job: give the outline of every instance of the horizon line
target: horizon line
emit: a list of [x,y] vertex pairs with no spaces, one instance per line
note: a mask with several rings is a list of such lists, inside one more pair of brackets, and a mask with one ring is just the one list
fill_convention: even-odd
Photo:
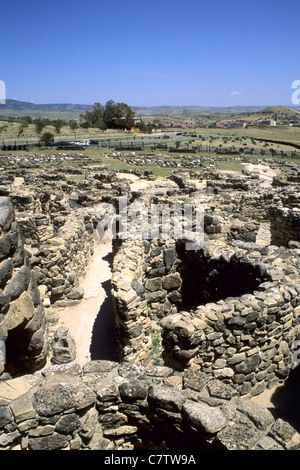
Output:
[[[193,108],[191,107],[200,108],[233,108],[254,107],[258,108],[271,107],[275,107],[286,106],[291,108],[300,107],[296,105],[284,104],[266,104],[262,105],[256,104],[251,104],[229,105],[216,105],[182,104],[173,105],[169,104],[157,104],[155,105],[129,105],[130,107],[139,108]],[[6,98],[6,102],[11,101],[21,102],[31,104],[38,106],[53,105],[58,105],[89,106],[93,106],[97,101],[91,104],[91,103],[53,102],[48,102],[38,103],[31,101],[27,101],[19,99],[11,98]],[[6,104],[0,105],[5,106]]]

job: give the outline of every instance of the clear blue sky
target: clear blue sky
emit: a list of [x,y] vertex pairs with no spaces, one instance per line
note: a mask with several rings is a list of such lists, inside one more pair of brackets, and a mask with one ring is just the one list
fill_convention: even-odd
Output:
[[213,1],[193,0],[51,0],[4,0],[1,5],[0,40],[0,79],[6,82],[6,98],[43,103],[71,103],[92,104],[97,101],[103,104],[108,100],[123,101],[132,106],[187,105],[220,106],[264,105],[291,105],[292,82],[300,79],[300,0],[217,0]]

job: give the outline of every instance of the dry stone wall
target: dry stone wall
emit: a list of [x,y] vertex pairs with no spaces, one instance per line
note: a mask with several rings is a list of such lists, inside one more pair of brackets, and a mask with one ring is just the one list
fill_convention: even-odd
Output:
[[0,375],[9,373],[13,375],[38,369],[45,363],[48,351],[47,328],[44,310],[40,298],[35,272],[30,268],[29,255],[24,248],[24,241],[18,224],[15,219],[15,213],[10,197],[0,197],[0,339],[5,345],[6,365],[0,363]]
[[50,232],[52,236],[40,239],[37,248],[32,250],[31,265],[37,277],[41,292],[43,292],[44,304],[46,306],[53,305],[59,307],[70,305],[78,301],[83,297],[84,293],[79,286],[79,280],[84,274],[94,248],[93,227],[93,215],[85,211],[79,210],[74,212],[64,219],[64,224],[56,231],[51,231],[52,225],[50,224]]
[[82,366],[75,362],[49,367],[38,373],[0,383],[0,450],[101,450],[112,451],[127,450],[170,451],[235,450],[299,450],[300,436],[292,426],[281,418],[275,418],[269,410],[248,400],[240,398],[232,387],[215,378],[190,371],[175,374],[171,368],[152,366],[146,367],[132,363],[119,363],[108,361],[92,361]]
[[289,242],[300,242],[300,211],[299,207],[293,207],[292,209],[287,207],[283,207],[271,206],[269,210],[269,215],[271,226],[271,241],[274,245],[287,247],[289,244]]
[[[0,448],[40,450],[69,449],[162,449],[162,444],[169,449],[299,449],[299,435],[287,422],[273,417],[268,410],[242,398],[252,396],[285,381],[293,367],[293,342],[300,339],[299,323],[300,305],[299,263],[300,250],[297,242],[275,242],[289,249],[273,246],[256,246],[255,241],[258,225],[253,219],[268,218],[270,206],[276,205],[281,217],[285,206],[295,216],[299,198],[295,191],[272,188],[260,191],[257,179],[211,176],[212,181],[201,200],[207,200],[211,212],[204,219],[205,245],[203,250],[186,253],[183,242],[167,242],[160,240],[114,240],[114,255],[112,285],[117,341],[117,362],[93,361],[82,367],[73,362],[74,348],[64,349],[71,341],[66,330],[60,329],[56,336],[55,363],[68,363],[12,379],[8,376],[43,368],[48,346],[44,307],[52,305],[62,307],[79,301],[83,294],[77,285],[93,251],[93,235],[95,224],[95,208],[98,202],[116,203],[119,195],[126,194],[130,200],[141,197],[139,193],[130,193],[128,183],[117,181],[115,173],[99,171],[77,183],[68,181],[63,170],[33,178],[32,174],[24,173],[25,183],[37,185],[34,192],[11,187],[12,179],[3,179],[2,194],[10,195],[18,211],[16,215],[7,197],[0,199],[0,333],[9,353],[7,371],[0,369]],[[196,185],[179,172],[173,179],[179,185],[161,193],[190,200],[197,194]],[[163,353],[156,350],[157,330],[162,341]],[[239,219],[228,216],[231,212],[239,214]],[[292,235],[284,217],[285,230]],[[163,361],[164,366],[157,366],[158,361]],[[228,215],[223,217],[225,207]]]
[[[123,273],[122,283],[115,283],[114,296],[117,300],[115,314],[118,323],[123,325],[118,334],[122,359],[144,364],[143,359],[149,360],[154,351],[149,330],[149,321],[154,320],[161,325],[163,356],[164,363],[176,370],[189,369],[202,372],[231,384],[241,395],[255,395],[284,381],[293,367],[293,343],[300,338],[300,287],[298,271],[299,249],[283,250],[274,246],[255,249],[255,243],[248,249],[228,245],[221,241],[208,243],[202,253],[185,253],[181,245],[166,245],[156,240],[133,245],[126,243],[120,247],[115,262],[116,269]],[[129,342],[134,343],[135,354],[127,354]],[[117,279],[121,280],[121,274],[115,274]]]

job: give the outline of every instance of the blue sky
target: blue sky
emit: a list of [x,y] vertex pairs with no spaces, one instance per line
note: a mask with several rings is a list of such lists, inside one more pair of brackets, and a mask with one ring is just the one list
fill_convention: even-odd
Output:
[[183,0],[138,0],[59,0],[46,1],[42,0],[4,0],[1,5],[0,42],[0,80],[6,81],[6,98],[43,103],[71,103],[92,104],[97,101],[103,104],[108,100],[123,101],[132,106],[189,105],[212,106],[291,105],[292,81],[300,79],[300,2],[292,0],[244,0]]

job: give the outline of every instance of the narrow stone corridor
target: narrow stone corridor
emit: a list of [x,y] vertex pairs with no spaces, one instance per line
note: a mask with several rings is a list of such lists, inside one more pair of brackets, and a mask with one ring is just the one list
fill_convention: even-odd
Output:
[[[84,297],[78,305],[58,310],[60,321],[69,331],[76,344],[76,361],[82,365],[91,359],[91,345],[95,323],[102,306],[108,299],[109,293],[105,286],[110,282],[111,274],[110,262],[107,258],[111,251],[111,242],[102,243],[97,239],[95,239],[94,253],[87,268],[85,277],[81,281],[80,285],[84,290]],[[94,352],[95,350],[95,337],[94,339]]]

